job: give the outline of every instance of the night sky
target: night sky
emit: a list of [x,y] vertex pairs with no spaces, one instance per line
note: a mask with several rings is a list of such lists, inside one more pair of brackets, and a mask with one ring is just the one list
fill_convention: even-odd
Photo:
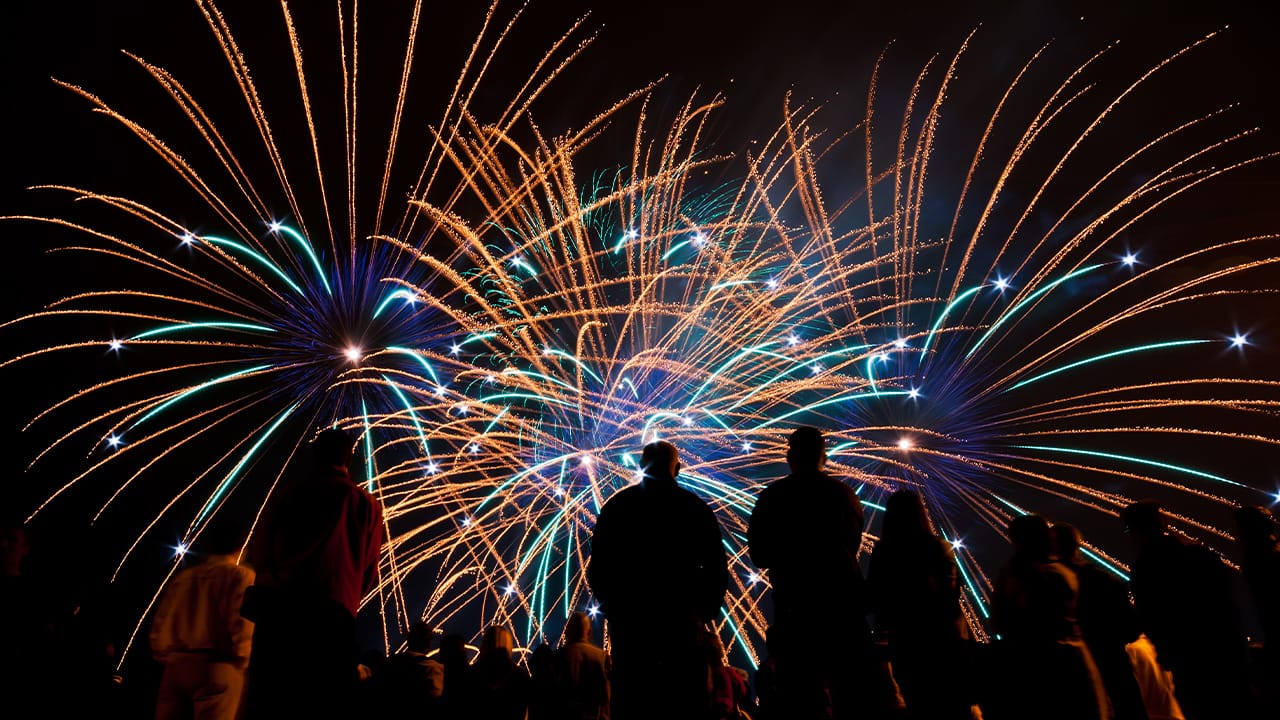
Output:
[[[733,149],[777,126],[785,94],[820,103],[831,126],[849,128],[860,118],[873,63],[885,51],[882,97],[892,100],[933,53],[946,63],[970,31],[976,31],[948,108],[963,128],[966,108],[975,108],[972,128],[979,128],[993,95],[1038,46],[1053,41],[1045,61],[1049,67],[1068,67],[1116,39],[1116,65],[1135,73],[1203,35],[1227,27],[1219,37],[1197,50],[1143,96],[1140,107],[1154,119],[1173,111],[1187,116],[1227,103],[1238,103],[1236,126],[1262,129],[1251,147],[1280,149],[1280,106],[1275,93],[1280,51],[1260,8],[1239,0],[1212,3],[1102,2],[859,3],[805,0],[768,4],[725,0],[636,2],[532,0],[490,87],[496,100],[532,56],[585,14],[581,37],[598,30],[598,38],[533,109],[533,118],[552,135],[585,120],[592,111],[649,82],[661,80],[652,100],[655,114],[669,113],[692,92],[724,94],[728,104],[712,127],[722,145]],[[0,215],[67,212],[68,202],[25,187],[46,183],[66,183],[138,198],[180,215],[185,196],[169,185],[164,167],[116,123],[90,112],[89,103],[52,83],[51,76],[79,85],[163,131],[166,98],[121,49],[173,71],[208,108],[240,107],[226,66],[193,2],[149,0],[100,3],[11,0],[0,7],[4,159],[0,166]],[[61,358],[0,369],[8,407],[0,421],[6,453],[0,499],[8,513],[25,515],[82,457],[55,457],[30,472],[24,472],[39,443],[71,427],[69,416],[22,434],[17,431],[34,413],[107,373]],[[48,248],[74,242],[75,235],[28,223],[4,222],[0,227],[9,274],[0,298],[5,320],[19,316],[94,282],[100,267],[68,254],[44,254]],[[1262,162],[1216,182],[1193,213],[1154,222],[1150,231],[1191,247],[1209,233],[1238,234],[1280,229],[1278,163]],[[261,88],[290,87],[294,95],[278,101],[282,128],[296,107],[286,38],[278,9],[269,2],[238,0],[221,4]],[[413,98],[427,109],[447,91],[483,13],[479,3],[457,2],[443,9],[427,7],[419,50],[423,81]],[[367,3],[362,31],[402,41],[403,2]],[[0,329],[5,356],[64,341],[44,325]],[[331,20],[333,3],[296,3],[303,31]],[[364,97],[386,96],[397,78],[369,73]],[[606,144],[590,150],[603,158],[627,149]],[[1270,339],[1280,347],[1273,305]],[[377,67],[378,48],[361,61]],[[1125,120],[1140,130],[1143,114]],[[56,514],[45,527],[61,529]]]

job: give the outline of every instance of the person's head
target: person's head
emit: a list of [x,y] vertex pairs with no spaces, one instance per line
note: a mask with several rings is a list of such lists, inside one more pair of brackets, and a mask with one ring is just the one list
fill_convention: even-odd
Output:
[[499,625],[490,625],[485,631],[479,647],[478,660],[496,656],[512,657],[514,652],[514,637],[512,633],[507,627]]
[[642,451],[641,465],[645,483],[650,480],[665,481],[674,481],[678,475],[681,467],[677,448],[671,443],[664,441],[658,441],[645,445]]
[[1129,505],[1121,511],[1120,516],[1124,529],[1134,544],[1140,547],[1149,543],[1159,538],[1165,534],[1166,526],[1161,507],[1155,500],[1140,500]]
[[5,522],[0,528],[0,574],[11,577],[21,576],[23,562],[30,550],[25,527],[19,522]]
[[468,665],[466,640],[461,634],[453,633],[447,633],[440,638],[438,658],[441,663],[447,665]]
[[349,433],[343,430],[335,428],[330,428],[319,433],[311,444],[311,456],[313,464],[316,468],[326,469],[335,467],[348,468],[352,460],[355,438]]
[[407,649],[411,652],[426,654],[430,651],[434,643],[435,635],[435,629],[429,624],[423,621],[417,621],[410,626],[407,634],[406,641]]
[[1049,523],[1042,516],[1030,514],[1013,518],[1009,523],[1008,532],[1015,558],[1027,562],[1043,562],[1051,559],[1053,548]]
[[827,458],[824,439],[822,431],[815,427],[805,426],[797,429],[790,434],[788,442],[787,461],[793,472],[801,472],[821,470]]
[[202,555],[235,555],[239,553],[244,545],[245,535],[245,530],[241,527],[229,516],[218,515],[200,535],[195,544],[195,549]]
[[1079,561],[1081,537],[1077,528],[1072,525],[1064,523],[1055,523],[1051,529],[1054,551],[1063,562],[1073,563]]
[[923,502],[919,494],[911,490],[903,489],[894,492],[887,501],[883,524],[882,540],[905,540],[932,536]]
[[1276,524],[1274,516],[1269,509],[1261,506],[1245,506],[1238,509],[1235,513],[1235,520],[1238,532],[1237,540],[1247,547],[1257,547],[1268,548],[1276,543]]
[[590,637],[591,627],[589,616],[585,613],[580,611],[574,613],[569,617],[565,627],[564,638],[564,644],[588,641]]

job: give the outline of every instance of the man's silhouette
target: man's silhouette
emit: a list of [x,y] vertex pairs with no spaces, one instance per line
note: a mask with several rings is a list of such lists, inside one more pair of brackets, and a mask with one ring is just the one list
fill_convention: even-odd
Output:
[[876,701],[869,659],[870,643],[864,582],[857,560],[864,524],[860,503],[849,486],[823,472],[827,457],[820,429],[802,426],[790,435],[787,459],[791,474],[770,484],[761,493],[751,514],[748,536],[750,557],[756,566],[768,570],[772,590],[773,624],[780,638],[776,650],[777,674],[782,715],[797,720],[824,716],[828,709],[835,719],[854,716],[856,707]]
[[349,471],[355,439],[344,431],[332,429],[321,432],[312,444],[312,465],[273,501],[251,548],[251,560],[258,577],[241,611],[256,624],[246,707],[247,718],[341,716],[352,704],[358,685],[358,646],[355,634],[355,619],[362,597],[374,587],[383,533],[382,512],[378,501],[352,480]]
[[1140,501],[1127,506],[1120,517],[1136,551],[1130,586],[1143,631],[1155,645],[1159,662],[1173,674],[1175,693],[1188,720],[1248,717],[1252,703],[1247,682],[1247,648],[1233,594],[1230,570],[1215,553],[1200,545],[1187,542],[1168,533],[1160,506],[1152,501]]
[[608,620],[614,665],[613,719],[635,718],[673,720],[702,717],[707,711],[709,674],[703,628],[719,614],[727,587],[727,559],[718,522],[708,504],[676,484],[680,466],[676,447],[664,441],[645,445],[642,456],[643,480],[614,494],[602,508],[593,533],[587,580]]

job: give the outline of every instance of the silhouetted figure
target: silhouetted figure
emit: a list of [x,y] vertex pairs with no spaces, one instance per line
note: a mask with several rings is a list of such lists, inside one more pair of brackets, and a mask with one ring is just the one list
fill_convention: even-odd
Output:
[[1236,512],[1237,540],[1241,547],[1241,568],[1254,608],[1263,631],[1264,642],[1257,656],[1255,681],[1264,717],[1280,717],[1280,544],[1277,540],[1277,530],[1275,518],[1269,509],[1259,506],[1240,507]]
[[556,653],[557,675],[564,708],[563,717],[567,720],[608,720],[610,716],[610,678],[612,673],[611,658],[600,647],[591,642],[591,620],[584,612],[574,612],[566,624],[563,643]]
[[349,467],[355,438],[342,430],[332,429],[321,432],[311,445],[311,467],[271,502],[251,549],[251,562],[257,573],[257,582],[247,595],[242,613],[257,624],[250,667],[246,715],[251,720],[280,717],[334,717],[349,712],[358,688],[359,647],[356,640],[355,620],[362,597],[374,587],[383,533],[381,505],[351,479]]
[[486,629],[481,641],[476,659],[471,671],[466,716],[480,720],[524,720],[528,709],[529,687],[529,676],[525,669],[516,664],[513,656],[514,638],[510,630],[505,627],[495,625]]
[[528,703],[528,720],[559,720],[563,713],[555,651],[548,643],[542,642],[533,648],[528,655],[527,662],[529,680]]
[[1049,525],[1041,516],[1027,515],[1014,518],[1009,524],[1009,536],[1013,546],[1013,555],[999,573],[993,599],[992,620],[999,639],[994,649],[997,691],[982,705],[984,717],[993,720],[1032,718],[1062,720],[1104,719],[1108,703],[1096,667],[1085,644],[1080,640],[1075,618],[1079,588],[1076,574],[1054,557]]
[[971,637],[961,611],[957,565],[951,546],[931,531],[921,497],[911,490],[898,490],[887,501],[882,533],[872,553],[868,574],[868,586],[878,629],[887,633],[890,659],[894,674],[912,718],[970,718],[974,701],[967,671],[971,660],[965,652]]
[[31,546],[26,528],[18,520],[7,520],[0,529],[0,697],[3,705],[14,707],[41,708],[47,713],[49,685],[54,685],[51,664],[55,659],[53,643],[56,630],[55,616],[50,610],[51,601],[40,584],[26,573],[26,562]]
[[881,691],[872,658],[864,580],[857,560],[864,524],[860,503],[850,487],[824,472],[826,457],[823,434],[815,427],[802,427],[791,433],[787,458],[791,474],[770,484],[759,495],[751,515],[748,536],[750,556],[755,566],[767,569],[772,589],[773,619],[771,626],[779,632],[775,651],[781,715],[796,720],[826,717],[828,712],[837,720],[856,715],[858,708],[877,701]]
[[1157,663],[1155,647],[1145,635],[1141,635],[1136,641],[1127,645],[1126,650],[1131,662],[1147,715],[1150,720],[1186,720],[1175,696],[1172,675]]
[[713,632],[708,634],[708,658],[711,671],[711,720],[738,720],[741,711],[747,708],[750,696],[749,686],[745,670],[729,665],[719,636]]
[[1191,720],[1250,717],[1252,702],[1247,677],[1247,647],[1233,595],[1230,570],[1215,553],[1200,545],[1187,542],[1168,534],[1160,506],[1151,500],[1131,504],[1122,511],[1121,518],[1137,552],[1129,582],[1142,629],[1156,647],[1159,663],[1173,674],[1176,695],[1185,715]]
[[198,720],[232,720],[239,716],[245,685],[245,675],[252,646],[253,624],[240,615],[240,610],[246,589],[254,583],[254,571],[237,562],[243,539],[224,522],[211,526],[196,543],[198,549],[206,553],[202,562],[181,571],[164,590],[152,621],[150,639],[152,654],[164,667],[157,699],[155,717],[159,720],[194,718]]
[[405,717],[438,718],[443,694],[445,671],[441,662],[429,656],[434,642],[435,629],[426,622],[418,621],[410,626],[406,639],[406,650],[393,655],[374,669],[370,696],[373,707],[382,707],[384,717]]
[[1075,572],[1079,586],[1076,619],[1083,639],[1093,657],[1117,720],[1147,720],[1147,715],[1126,646],[1137,640],[1140,634],[1137,614],[1130,600],[1127,587],[1117,576],[1097,565],[1086,560],[1080,550],[1080,535],[1074,526],[1058,523],[1052,529],[1055,548],[1061,561]]
[[439,651],[436,657],[443,667],[444,673],[444,683],[442,695],[442,717],[452,720],[468,717],[467,697],[471,683],[471,672],[465,638],[458,633],[447,633],[439,641]]
[[718,522],[708,504],[676,484],[680,467],[677,449],[668,442],[646,444],[642,454],[643,481],[614,493],[601,510],[594,530],[587,577],[593,593],[608,619],[614,665],[613,716],[616,720],[633,718],[673,720],[703,717],[708,707],[708,670],[705,646],[705,625],[719,614],[728,584],[727,559]]

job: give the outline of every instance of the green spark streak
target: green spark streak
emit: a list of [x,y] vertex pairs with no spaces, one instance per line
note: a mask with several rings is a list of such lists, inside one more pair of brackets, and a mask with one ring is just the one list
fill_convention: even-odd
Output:
[[[965,567],[960,554],[957,552],[955,556],[956,565],[972,597],[983,615],[984,618],[990,618],[989,613],[979,594],[977,589]],[[943,540],[949,543],[953,543],[951,539],[946,537],[946,533],[942,533]]]
[[562,350],[548,348],[543,353],[549,356],[562,357],[567,359],[574,363],[579,369],[590,376],[603,386],[604,382],[603,379],[595,373],[575,356]]
[[313,248],[308,240],[299,233],[291,228],[281,225],[276,226],[298,244],[303,250],[310,260],[316,273],[316,275],[321,281],[328,295],[332,296],[332,291],[319,260]]
[[411,420],[420,439],[427,461],[431,462],[431,455],[425,433],[418,416],[412,405],[400,389],[385,375],[381,375],[386,382],[386,387],[390,388],[398,398],[409,414]]
[[1090,558],[1122,579],[1126,582],[1130,580],[1130,576],[1119,569],[1095,553],[1086,548],[1080,547],[1081,552]]
[[368,418],[369,417],[366,402],[362,399],[361,403],[362,407],[362,419],[364,427],[366,478],[366,488],[371,494],[374,490],[374,481],[375,473],[373,463],[373,457],[371,435],[371,429]]
[[222,328],[274,333],[275,329],[270,327],[246,323],[209,321],[211,322],[202,322],[180,323],[158,327],[133,336],[126,342],[188,329],[217,328]]
[[213,386],[241,377],[269,369],[271,365],[261,365],[232,373],[209,380],[194,387],[182,392],[157,406],[142,416],[128,428],[132,430],[157,414],[176,403],[196,393]]
[[974,344],[966,355],[966,359],[979,349],[984,342],[1005,322],[1013,316],[1023,307],[1065,282],[1102,267],[1102,264],[1095,264],[1075,271],[1059,279],[1032,293],[1018,303],[1004,311],[991,326]]
[[392,293],[384,300],[380,303],[371,317],[376,318],[383,312],[385,308],[397,299],[404,299],[412,303],[416,301],[416,295],[409,291],[401,289]]
[[1190,340],[1170,341],[1131,347],[1091,357],[1053,369],[1019,382],[1011,386],[1006,392],[1068,370],[1110,358],[1154,350],[1197,344],[1211,343],[1216,341],[1200,339],[1201,340]]
[[1020,449],[1036,450],[1088,456],[1122,461],[1170,470],[1243,488],[1250,487],[1221,476],[1190,468],[1140,457],[1117,454],[1105,452],[1054,446],[1024,445],[1015,445],[1011,446]]
[[487,404],[500,400],[517,399],[532,400],[543,403],[560,405],[566,407],[575,408],[576,404],[561,400],[553,397],[535,394],[536,393],[513,393],[502,393],[495,395],[480,398],[479,402]]
[[201,236],[199,240],[216,245],[232,248],[252,258],[282,279],[286,283],[300,296],[306,295],[302,288],[268,257],[236,241],[210,236]]
[[300,403],[296,403],[284,411],[241,458],[220,484],[218,488],[201,510],[197,517],[196,524],[201,523],[216,504],[235,478],[266,441],[293,411],[298,407]]
[[731,629],[735,638],[752,664],[753,668],[758,670],[759,665],[754,656],[749,649],[745,639],[742,635],[738,626],[729,614],[727,608],[722,608],[721,612]]
[[580,389],[561,380],[544,374],[528,371],[524,371],[513,369],[504,370],[504,374],[517,375],[536,378],[550,383],[558,385],[577,394],[581,394]]
[[980,285],[969,289],[960,294],[950,303],[945,308],[927,335],[925,340],[921,348],[918,364],[922,363],[932,343],[935,336],[942,326],[951,312],[960,304],[965,301],[971,296],[986,286]]
[[419,352],[407,348],[399,347],[387,347],[385,350],[407,355],[411,357],[419,363],[426,371],[434,383],[440,386],[440,382],[433,368]]
[[775,340],[762,345],[746,348],[728,359],[710,375],[692,396],[685,407],[686,410],[694,404],[698,398],[720,375],[724,371],[748,355],[756,353],[784,360],[790,360],[791,358],[764,350],[771,345],[777,344]]
[[[803,368],[810,368],[812,363],[822,361],[828,358],[853,353],[857,353],[867,349],[871,345],[857,345],[831,351],[811,360],[795,363],[790,368],[783,371],[766,381],[730,407],[730,410],[736,409],[747,402],[753,397],[773,383],[782,379]],[[759,354],[785,361],[795,361],[791,357],[776,353],[760,350],[763,346],[758,346],[753,349]]]

